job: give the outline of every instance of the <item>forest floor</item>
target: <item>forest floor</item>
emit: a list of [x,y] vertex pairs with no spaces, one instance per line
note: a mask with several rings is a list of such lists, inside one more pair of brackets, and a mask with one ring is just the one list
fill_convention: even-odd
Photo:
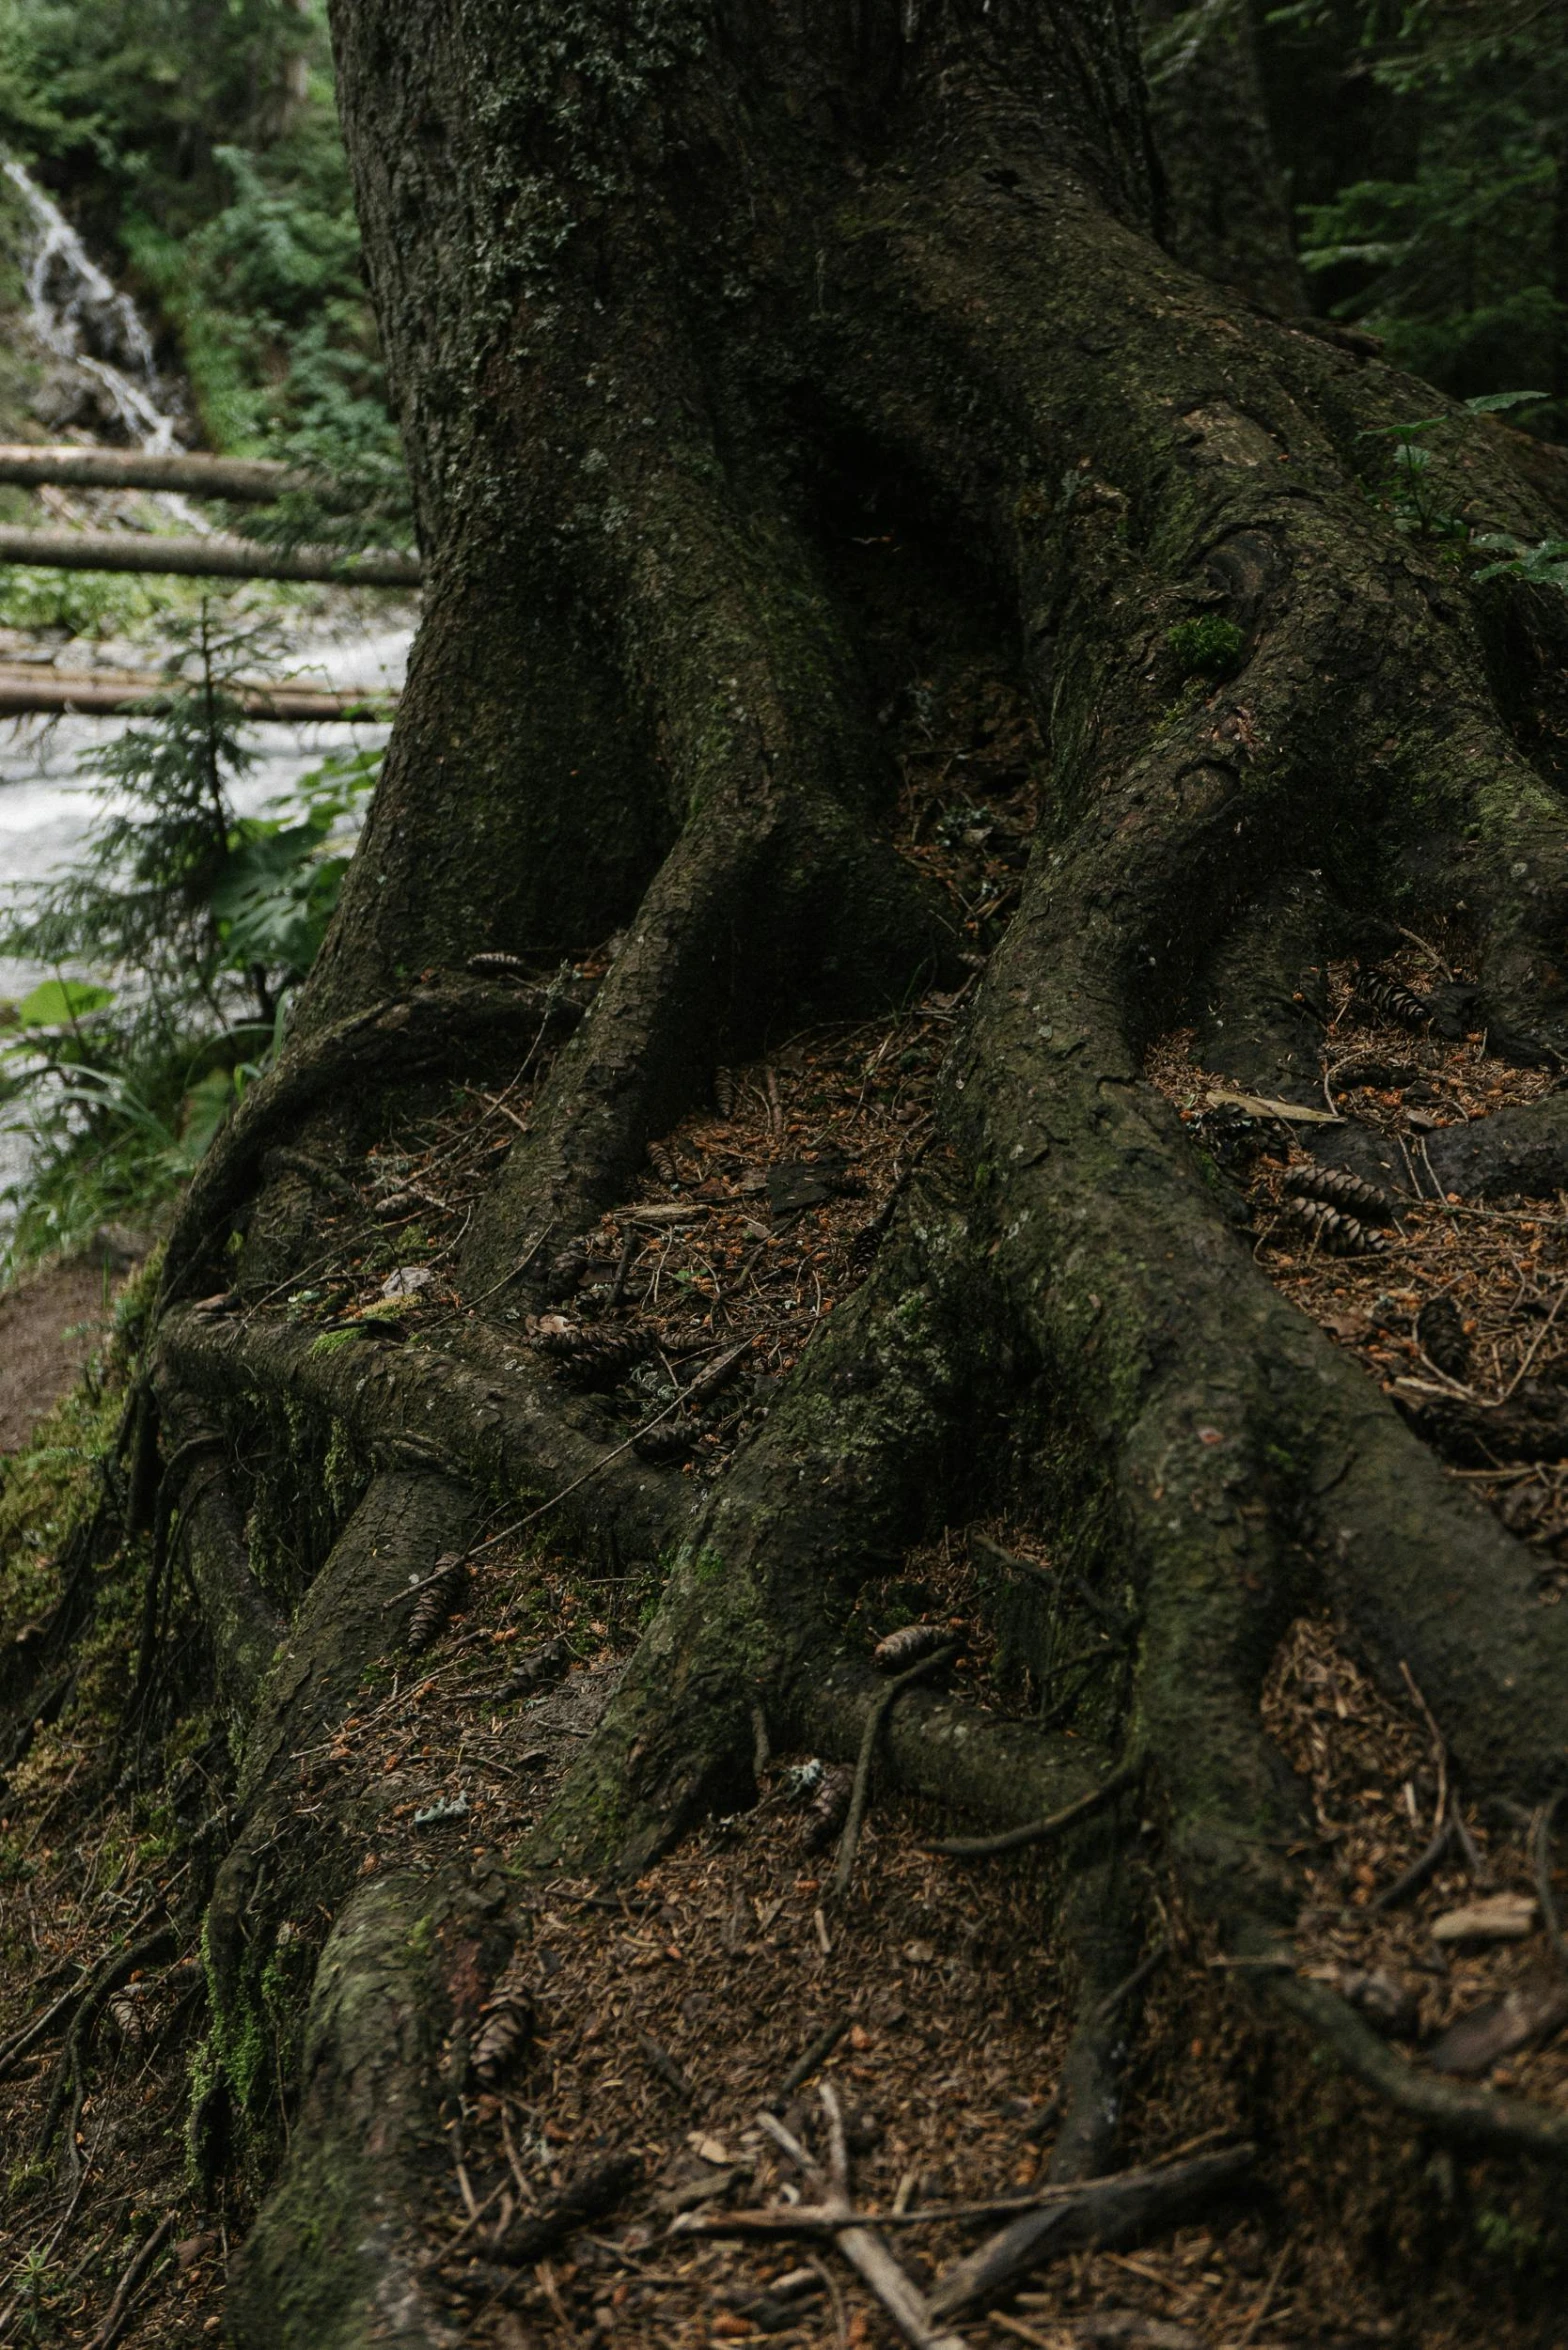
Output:
[[[422,2218],[427,2279],[457,2344],[682,2350],[746,2340],[880,2350],[897,2337],[854,2273],[820,2237],[759,2245],[716,2233],[737,2209],[784,2208],[804,2185],[773,2127],[822,2156],[826,2083],[844,2110],[854,2193],[919,2284],[999,2223],[949,2209],[1025,2194],[1047,2171],[1073,2003],[1052,1945],[1062,1881],[1049,1851],[962,1862],[927,1850],[937,1817],[877,1786],[846,1895],[830,1892],[842,1776],[805,1753],[765,1757],[753,1810],[708,1824],[623,1892],[527,1873],[527,1840],[632,1652],[652,1581],[592,1574],[551,1544],[545,1522],[486,1540],[452,1613],[416,1658],[395,1633],[338,1736],[299,1758],[301,1800],[378,1818],[361,1874],[464,1864],[518,1927],[516,1974],[452,1986],[470,2056],[493,2023],[511,2056],[451,2103]],[[220,1724],[193,1714],[145,1777],[125,1767],[114,1727],[134,1661],[141,1572],[124,1558],[99,1579],[94,1632],[0,1777],[0,2342],[151,2349],[223,2339],[224,2272],[263,2182],[242,2149],[207,2191],[192,2123],[210,2079],[196,1893],[225,1829],[230,1767]],[[1329,2073],[1191,1927],[1151,1860],[1148,1908],[1159,1922],[1131,2042],[1120,2159],[1130,2167],[1250,2140],[1257,2163],[1227,2205],[1137,2251],[1067,2253],[957,2332],[971,2345],[1146,2345],[1148,2350],[1561,2349],[1568,2324],[1529,2291],[1540,2233],[1503,2172],[1455,2166]],[[714,1478],[863,1265],[888,1205],[930,1141],[935,1081],[964,985],[879,1023],[803,1032],[735,1071],[655,1149],[633,1195],[585,1241],[574,1291],[554,1314],[506,1328],[584,1390],[607,1445],[632,1442],[667,1477]],[[1379,1692],[1319,1616],[1290,1627],[1268,1680],[1265,1720],[1303,1790],[1301,1961],[1346,1991],[1419,2062],[1568,2107],[1568,2039],[1556,1923],[1566,1887],[1541,1821],[1479,1812],[1456,1786],[1417,1689]],[[1404,1208],[1385,1246],[1342,1257],[1286,1206],[1312,1127],[1266,1103],[1250,1112],[1234,1178],[1260,1264],[1385,1386],[1474,1390],[1430,1361],[1429,1298],[1449,1295],[1486,1394],[1548,1371],[1567,1349],[1554,1310],[1562,1203]],[[473,1204],[526,1110],[526,1094],[466,1089],[367,1157],[355,1200],[321,1217],[322,1269],[286,1309],[367,1346],[428,1343],[459,1308],[448,1268]],[[952,1681],[977,1706],[1066,1727],[1103,1643],[1030,1527],[996,1520],[948,1529],[864,1593],[850,1645],[917,1623],[959,1639]],[[977,971],[1014,888],[1032,824],[1024,723],[997,681],[971,680],[905,761],[905,841],[958,901]],[[11,1456],[0,1496],[4,1637],[24,1642],[91,1462],[118,1420],[127,1365],[113,1335],[102,1363]],[[1355,976],[1335,969],[1329,1013],[1378,1083],[1328,1109],[1410,1146],[1450,1118],[1540,1094],[1540,1080],[1489,1062],[1482,1043],[1388,1034],[1353,1011]],[[599,2214],[521,2264],[501,2257],[522,2227],[615,2158],[625,2163]],[[1224,1073],[1197,1068],[1185,1034],[1164,1041],[1149,1071],[1207,1144]],[[69,2002],[103,1960],[167,1921],[173,1936],[75,2029]],[[279,2082],[251,2084],[259,2144],[287,2135],[291,2048],[279,2046]],[[1539,1604],[1556,1604],[1563,1537],[1546,1505],[1526,1527],[1541,1559]],[[279,1944],[306,1983],[330,1920],[293,1919]],[[1519,1486],[1555,1493],[1553,1465],[1474,1481],[1505,1512]],[[36,1398],[57,1375],[39,1291]]]

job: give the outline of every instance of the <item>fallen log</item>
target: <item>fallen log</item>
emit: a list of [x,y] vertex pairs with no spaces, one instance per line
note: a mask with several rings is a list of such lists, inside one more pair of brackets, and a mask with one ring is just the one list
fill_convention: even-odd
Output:
[[318,582],[386,588],[410,588],[419,585],[423,569],[416,556],[390,551],[350,555],[319,547],[284,550],[232,537],[167,537],[123,531],[52,531],[0,528],[0,563],[66,569]]
[[238,501],[270,501],[292,490],[310,489],[321,495],[322,486],[291,466],[272,460],[239,459],[182,452],[156,453],[105,448],[0,444],[0,482],[25,486],[45,484],[89,489],[136,489],[181,493]]
[[1175,2226],[1235,2185],[1254,2165],[1257,2150],[1248,2143],[1215,2152],[1083,2183],[1061,2198],[1022,2215],[967,2257],[955,2262],[938,2281],[928,2301],[933,2317],[949,2318],[1000,2293],[1033,2268],[1061,2252],[1085,2246],[1116,2247],[1136,2242],[1143,2235]]
[[[169,707],[176,692],[168,679],[156,675],[68,673],[42,669],[0,670],[0,714],[154,714]],[[336,690],[245,682],[227,685],[224,690],[251,717],[288,721],[384,720],[397,692],[360,687]]]

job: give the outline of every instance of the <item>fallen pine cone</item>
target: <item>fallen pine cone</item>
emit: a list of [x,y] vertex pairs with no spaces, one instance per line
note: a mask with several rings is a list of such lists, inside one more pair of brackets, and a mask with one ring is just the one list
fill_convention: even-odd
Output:
[[684,1393],[684,1402],[699,1411],[739,1373],[748,1349],[748,1342],[743,1342],[721,1355],[698,1374]]
[[660,1141],[653,1141],[648,1144],[647,1153],[649,1162],[660,1181],[671,1187],[678,1187],[680,1182],[680,1169],[674,1155],[666,1144]]
[[1436,1368],[1457,1381],[1468,1381],[1470,1366],[1470,1346],[1461,1315],[1450,1297],[1445,1294],[1428,1299],[1420,1309],[1416,1322],[1416,1336],[1423,1351]]
[[451,1553],[442,1557],[419,1593],[409,1619],[405,1640],[406,1651],[411,1655],[419,1655],[432,1644],[444,1628],[460,1597],[467,1578],[466,1560],[459,1554]]
[[495,1694],[496,1702],[504,1702],[540,1689],[563,1676],[571,1664],[571,1650],[565,1638],[556,1637],[521,1659]]
[[714,1100],[720,1116],[727,1121],[733,1117],[736,1094],[734,1071],[721,1065],[715,1071],[713,1085]]
[[649,1350],[649,1341],[643,1333],[631,1329],[599,1330],[572,1328],[539,1333],[534,1346],[553,1360],[561,1376],[583,1387],[614,1386]]
[[1415,1032],[1425,1032],[1431,1028],[1432,1011],[1426,1000],[1387,974],[1375,971],[1361,971],[1356,976],[1352,1005],[1365,1015],[1386,1020]]
[[500,951],[482,951],[469,955],[466,966],[470,972],[480,976],[511,977],[525,978],[530,976],[530,967],[523,957]]
[[1384,1235],[1363,1225],[1357,1218],[1343,1213],[1324,1200],[1296,1198],[1288,1202],[1289,1210],[1297,1220],[1307,1226],[1315,1244],[1328,1254],[1344,1256],[1385,1252],[1389,1245]]
[[872,1653],[872,1662],[878,1670],[887,1673],[900,1672],[940,1648],[952,1644],[955,1635],[947,1626],[915,1622],[889,1634],[876,1645]]
[[568,1242],[552,1261],[549,1280],[549,1297],[557,1302],[572,1295],[585,1279],[589,1261],[589,1247],[585,1236],[579,1235]]
[[654,1465],[665,1465],[684,1460],[692,1450],[696,1432],[690,1425],[671,1421],[648,1429],[633,1438],[633,1448],[640,1458]]
[[147,2037],[147,2022],[137,1986],[127,1986],[111,1994],[106,2003],[108,2015],[125,2046],[132,2048],[140,2046]]
[[891,1198],[876,1214],[857,1230],[851,1240],[847,1254],[847,1265],[852,1278],[863,1279],[869,1272],[892,1218],[893,1204]]
[[1388,1223],[1393,1221],[1397,1211],[1390,1197],[1376,1186],[1346,1170],[1321,1167],[1314,1163],[1290,1168],[1284,1179],[1283,1190],[1294,1197],[1323,1201],[1366,1222]]
[[853,1770],[847,1766],[830,1766],[824,1770],[804,1814],[803,1841],[807,1850],[814,1851],[823,1848],[839,1834],[847,1815],[854,1777]]
[[513,1960],[481,2010],[484,2019],[471,2050],[471,2065],[475,2078],[485,2087],[494,2087],[525,2050],[535,2031],[535,2009],[520,1961]]

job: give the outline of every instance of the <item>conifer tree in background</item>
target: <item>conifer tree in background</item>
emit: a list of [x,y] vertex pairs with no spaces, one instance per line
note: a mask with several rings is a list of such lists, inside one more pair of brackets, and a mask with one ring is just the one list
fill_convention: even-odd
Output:
[[1301,249],[1314,305],[1377,331],[1395,360],[1461,396],[1525,387],[1551,393],[1554,405],[1530,415],[1533,430],[1568,433],[1568,12],[1534,0],[1301,0],[1263,15],[1263,56],[1277,141],[1300,212]]

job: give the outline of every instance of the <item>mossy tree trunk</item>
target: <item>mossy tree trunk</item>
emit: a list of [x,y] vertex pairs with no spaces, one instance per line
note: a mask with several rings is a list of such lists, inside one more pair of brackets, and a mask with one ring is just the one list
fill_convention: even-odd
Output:
[[[1150,154],[1131,0],[874,0],[793,8],[335,1],[339,86],[374,291],[415,484],[429,588],[419,643],[366,838],[280,1068],[248,1100],[197,1181],[171,1247],[156,1370],[165,1428],[255,1428],[269,1409],[338,1430],[333,1511],[304,1448],[292,1504],[315,1576],[268,1667],[237,1515],[200,1446],[171,1459],[247,1759],[207,1936],[220,2033],[238,2064],[278,1925],[306,1882],[338,1917],[315,1997],[303,2105],[236,2304],[248,2344],[436,2340],[406,2248],[413,2155],[440,2011],[443,1937],[496,1931],[482,1888],[354,1886],[353,1849],[294,1803],[290,1759],[321,1741],[385,1635],[386,1599],[477,1525],[482,1498],[552,1495],[598,1464],[555,1521],[587,1550],[674,1558],[659,1611],[536,1856],[626,1873],[748,1782],[756,1726],[852,1751],[868,1695],[838,1636],[861,1581],[914,1536],[1011,1493],[1085,1577],[1137,1593],[1136,1648],[1107,1674],[1099,1750],[910,1699],[892,1744],[903,1777],[1000,1828],[1059,1808],[1123,1758],[1142,1758],[1189,1901],[1243,1955],[1276,1950],[1295,1910],[1293,1793],[1257,1719],[1261,1677],[1292,1613],[1330,1594],[1382,1676],[1413,1670],[1471,1787],[1531,1800],[1556,1783],[1568,1748],[1568,1612],[1535,1608],[1526,1556],[1257,1269],[1141,1063],[1149,1039],[1192,1016],[1229,1022],[1254,1085],[1291,1084],[1300,1047],[1294,985],[1370,916],[1465,901],[1498,1017],[1560,1028],[1568,841],[1559,777],[1521,750],[1513,714],[1537,729],[1565,632],[1543,592],[1467,588],[1448,557],[1380,504],[1388,426],[1441,405],[1431,391],[1256,313],[1174,262],[1155,239]],[[543,1301],[550,1255],[601,1212],[714,1069],[810,1011],[874,1011],[952,958],[942,908],[888,844],[891,790],[862,625],[840,556],[867,485],[1021,666],[1049,749],[1040,827],[1019,911],[972,997],[944,1074],[938,1142],[909,1186],[875,1267],[708,1497],[596,1449],[491,1318]],[[274,1303],[314,1256],[310,1191],[268,1154],[281,1141],[348,1163],[413,1078],[458,1066],[514,1071],[539,1007],[465,971],[471,955],[574,956],[615,932],[620,943],[570,1033],[465,1241],[459,1279],[473,1311],[366,1383],[352,1354],[311,1347]],[[1433,494],[1496,528],[1544,534],[1503,446],[1458,419],[1433,465]],[[1084,1846],[1086,2014],[1123,1963],[1113,1814]],[[1104,2050],[1089,2038],[1071,2160],[1104,2164]],[[1194,689],[1181,623],[1222,621],[1231,675]],[[1355,2018],[1326,1992],[1310,2020],[1385,2094]],[[1432,2125],[1477,2134],[1470,2094],[1452,2091]],[[238,1320],[193,1309],[237,1268]]]

